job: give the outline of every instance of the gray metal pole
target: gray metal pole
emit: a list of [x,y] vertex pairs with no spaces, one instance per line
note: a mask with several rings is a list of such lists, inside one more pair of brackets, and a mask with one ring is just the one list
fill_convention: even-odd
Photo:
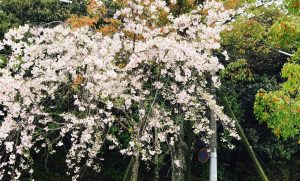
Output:
[[294,55],[281,50],[279,50],[279,53],[286,55],[290,57],[292,57]]
[[[210,138],[210,168],[209,181],[217,181],[217,130],[216,121],[215,117],[214,112],[213,110],[210,110],[210,128],[213,132],[213,133]],[[212,80],[211,83],[211,92],[213,96],[214,94],[214,99],[216,96],[216,90],[214,86]]]
[[72,3],[72,1],[70,0],[58,0],[61,2],[68,3]]

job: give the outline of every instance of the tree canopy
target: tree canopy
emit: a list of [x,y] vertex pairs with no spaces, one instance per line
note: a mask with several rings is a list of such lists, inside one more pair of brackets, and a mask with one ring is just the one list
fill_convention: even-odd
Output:
[[[208,180],[208,163],[199,163],[196,156],[200,148],[210,148],[211,135],[217,134],[218,152],[218,180],[260,180],[249,158],[261,163],[260,170],[265,170],[264,180],[295,181],[299,178],[300,98],[298,93],[300,85],[300,51],[299,2],[294,0],[275,1],[271,0],[224,0],[220,1],[184,0],[102,0],[74,1],[70,4],[52,0],[13,0],[0,2],[0,99],[0,180],[125,180],[137,181],[150,178],[154,180]],[[217,118],[217,132],[213,132],[210,123]],[[236,124],[242,139],[241,143],[236,130]],[[249,148],[255,154],[248,156]],[[241,145],[247,141],[246,149]]]

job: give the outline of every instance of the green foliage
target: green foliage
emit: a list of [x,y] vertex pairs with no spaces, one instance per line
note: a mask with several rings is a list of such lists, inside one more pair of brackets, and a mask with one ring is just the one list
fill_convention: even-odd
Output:
[[9,29],[16,26],[21,25],[28,23],[33,24],[38,24],[51,22],[56,21],[63,21],[70,17],[73,14],[86,14],[86,1],[75,1],[69,4],[67,3],[63,3],[57,0],[12,0],[6,1],[8,0],[4,0],[0,2],[0,37],[3,37],[3,34]]
[[220,0],[224,3],[225,7],[234,9],[237,8],[238,8],[246,4],[253,3],[256,1],[254,0]]
[[[275,7],[268,8],[258,8],[250,11],[254,16],[250,18],[241,18],[232,24],[233,26],[232,31],[227,31],[222,34],[224,48],[228,51],[230,56],[233,60],[243,58],[247,59],[251,68],[252,74],[247,67],[247,61],[230,62],[222,73],[223,78],[228,81],[235,82],[238,80],[245,80],[246,75],[251,75],[256,72],[262,74],[263,67],[277,66],[281,64],[277,62],[267,64],[271,61],[281,61],[277,55],[272,51],[278,49],[292,52],[299,46],[300,38],[300,33],[299,18],[275,11]],[[256,96],[255,113],[258,118],[266,122],[273,130],[277,136],[281,135],[285,138],[297,135],[299,128],[299,121],[297,121],[299,114],[297,113],[298,105],[296,95],[298,91],[298,86],[296,71],[300,72],[296,66],[287,64],[283,70],[282,73],[283,78],[288,78],[287,82],[283,84],[280,91],[273,91],[269,94],[261,92]],[[292,59],[293,63],[299,61],[300,52],[299,50]],[[270,104],[271,99],[281,99],[274,105]],[[290,109],[283,109],[282,104],[283,104]],[[292,101],[285,102],[286,97]],[[282,119],[290,120],[292,121],[281,121]],[[254,75],[249,77],[253,78]]]
[[[226,67],[222,74],[222,89],[226,96],[230,98],[229,101],[234,112],[237,116],[244,130],[251,145],[257,154],[270,180],[297,180],[297,176],[294,176],[291,170],[296,170],[299,166],[299,162],[296,161],[299,154],[299,145],[297,145],[298,137],[284,139],[276,137],[271,131],[276,131],[267,127],[271,124],[275,127],[276,123],[269,123],[269,119],[265,119],[260,125],[253,110],[253,106],[258,96],[255,95],[259,89],[263,89],[265,94],[269,92],[273,93],[282,89],[277,82],[282,81],[280,74],[281,67],[287,61],[287,57],[283,56],[278,53],[279,49],[293,53],[294,50],[299,47],[297,44],[299,35],[293,33],[292,28],[294,25],[299,26],[298,17],[292,16],[281,10],[277,6],[265,7],[262,6],[258,8],[251,8],[248,12],[252,15],[250,18],[246,16],[239,17],[236,22],[232,22],[232,30],[223,32],[222,35],[223,40],[222,44],[224,49],[227,51],[230,58],[228,62],[224,60]],[[245,157],[245,152],[241,146],[237,142],[236,152],[227,158],[230,162],[230,166],[228,170],[233,171],[233,177],[227,180],[259,180],[249,168],[248,160]],[[243,68],[235,68],[246,66],[246,62],[251,69],[252,81],[237,81]],[[300,63],[300,50],[298,50],[291,59],[292,63]],[[286,30],[276,27],[281,21],[291,26]],[[266,112],[271,115],[269,107],[264,107],[262,112]],[[237,178],[233,179],[235,175],[240,175],[243,174],[244,178]],[[237,63],[237,59],[243,59],[248,61]],[[283,170],[280,165],[286,165],[287,169]],[[296,69],[291,69],[289,73],[299,71]],[[238,168],[233,167],[234,164],[238,164]],[[287,86],[294,86],[295,82]],[[239,158],[239,153],[244,158]],[[282,43],[287,40],[287,44]],[[289,109],[284,112],[289,113]],[[249,24],[252,20],[253,25]],[[295,95],[290,98],[294,99]],[[278,112],[274,110],[274,114]]]
[[238,61],[232,62],[226,66],[226,67],[221,73],[222,78],[232,82],[243,81],[251,81],[253,80],[253,76],[250,69],[248,64],[246,60],[244,59],[239,59]]
[[[294,22],[297,19],[288,17],[281,9],[275,6],[267,7],[261,6],[257,8],[252,7],[247,11],[247,15],[243,15],[237,18],[235,22],[231,23],[231,30],[224,31],[221,35],[222,37],[222,45],[225,50],[227,50],[230,60],[225,62],[225,64],[230,63],[238,59],[246,59],[253,74],[255,73],[264,74],[277,74],[281,69],[283,63],[286,62],[286,57],[281,56],[278,51],[278,46],[276,49],[276,46],[281,39],[271,36],[276,36],[276,31],[272,26],[281,20],[283,21],[283,19],[290,20]],[[289,40],[291,43],[292,41],[290,38]]]
[[289,61],[291,63],[293,63],[300,64],[300,46],[295,53],[293,55]]
[[300,15],[300,1],[298,0],[285,0],[285,5],[290,13],[297,15]]
[[285,17],[280,19],[271,26],[268,33],[268,44],[273,47],[281,49],[288,51],[292,51],[299,47],[300,43],[300,32],[299,19],[295,18],[294,18]]
[[256,96],[256,101],[254,107],[254,111],[257,118],[264,122],[267,122],[268,126],[272,129],[276,136],[285,138],[292,137],[299,135],[300,125],[300,98],[299,94],[300,88],[300,65],[296,64],[288,63],[283,67],[282,72],[282,78],[288,78],[286,82],[282,84],[281,89],[275,91],[267,92],[260,90]]
[[4,55],[0,54],[0,68],[1,68],[5,67],[7,62],[7,58],[6,55]]
[[5,32],[10,28],[13,27],[17,26],[19,23],[18,19],[13,15],[12,14],[8,14],[4,12],[1,12],[0,10],[0,37],[3,37]]
[[[295,169],[298,165],[294,161],[296,153],[299,151],[297,143],[294,139],[282,140],[284,139],[277,139],[275,136],[265,124],[259,124],[253,114],[253,108],[255,93],[262,88],[268,91],[276,90],[278,88],[276,79],[268,76],[261,76],[255,75],[253,81],[249,82],[240,82],[233,83],[229,81],[222,80],[222,87],[221,91],[225,94],[233,111],[243,128],[248,139],[264,168],[270,180],[284,180],[288,181],[288,179],[283,179],[285,174],[285,170],[279,170],[281,162],[296,164],[296,166],[289,167],[289,169]],[[225,172],[227,174],[234,174],[230,176],[229,175],[223,180],[259,180],[253,170],[248,168],[251,167],[250,161],[245,150],[240,144],[240,142],[235,142],[236,147],[234,151],[230,151],[223,149],[221,144],[219,144],[220,154],[221,163],[228,166]],[[241,179],[235,176],[243,174],[245,179]],[[289,177],[293,180],[294,177]]]
[[261,46],[261,45],[265,38],[266,34],[266,29],[265,25],[260,23],[257,21],[253,19],[247,19],[241,18],[232,24],[233,27],[232,30],[223,32],[222,35],[222,39],[223,43],[222,44],[227,47],[229,47],[234,50],[231,55],[233,55],[235,59],[236,58],[246,58],[248,52],[250,51],[255,52],[261,54],[265,54],[269,52],[269,50],[263,46]]
[[[274,6],[269,8],[259,8],[248,10],[254,16],[250,18],[244,17],[231,24],[233,27],[231,31],[225,31],[222,35],[224,48],[229,52],[231,60],[222,74],[224,80],[234,82],[246,79],[247,75],[251,75],[255,73],[265,74],[268,67],[279,66],[281,65],[279,57],[274,51],[283,50],[290,52],[295,51],[300,45],[300,34],[299,17],[289,15],[279,11],[279,9]],[[278,136],[280,135],[286,138],[290,136],[298,135],[299,125],[297,109],[298,103],[297,97],[298,87],[297,76],[295,72],[299,71],[297,66],[287,64],[282,72],[283,78],[288,78],[287,82],[282,84],[282,88],[278,91],[273,91],[267,94],[262,92],[258,93],[256,97],[255,112],[256,116],[268,124]],[[297,63],[300,59],[300,50],[298,50],[290,61]],[[240,59],[242,58],[247,59],[252,72],[247,67],[247,61],[232,62],[232,60]],[[271,104],[271,99],[279,99],[277,104]],[[286,98],[292,101],[286,102]],[[249,77],[251,78],[258,75],[254,75]],[[260,97],[259,95],[265,95]],[[288,121],[283,121],[285,119]]]
[[267,28],[267,29],[274,24],[274,22],[281,18],[286,16],[286,15],[281,9],[276,6],[268,6],[270,7],[261,6],[258,8],[254,6],[250,8],[249,13],[253,15],[252,19],[254,19],[259,22],[264,24]]

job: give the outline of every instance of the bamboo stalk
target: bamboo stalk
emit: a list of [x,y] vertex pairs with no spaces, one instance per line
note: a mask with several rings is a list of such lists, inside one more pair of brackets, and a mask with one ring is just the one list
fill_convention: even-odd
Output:
[[268,181],[268,179],[264,171],[255,154],[255,153],[252,148],[245,135],[243,130],[229,105],[228,101],[224,94],[219,90],[217,90],[217,93],[219,97],[220,97],[226,112],[228,113],[231,118],[235,120],[235,124],[236,126],[237,132],[241,138],[241,140],[244,146],[252,161],[254,166],[262,181]]
[[123,177],[123,181],[129,181],[130,179],[132,169],[134,161],[134,156],[132,156],[130,161],[128,165],[125,173]]

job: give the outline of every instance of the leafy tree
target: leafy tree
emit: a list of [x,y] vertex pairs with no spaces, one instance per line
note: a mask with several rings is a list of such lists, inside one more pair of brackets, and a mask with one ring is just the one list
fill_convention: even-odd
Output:
[[299,24],[300,20],[298,17],[283,17],[279,19],[270,27],[270,28],[268,32],[268,43],[270,46],[290,52],[294,52],[299,46],[300,42],[300,28]]
[[56,21],[62,22],[68,18],[73,14],[86,14],[86,1],[82,0],[83,1],[75,1],[69,4],[61,2],[57,0],[11,0],[7,1],[0,1],[0,17],[1,21],[0,26],[0,37],[3,37],[4,33],[9,29],[27,23],[38,25],[41,24]]
[[285,0],[284,2],[287,7],[289,11],[290,12],[296,15],[300,15],[300,10],[299,12],[300,8],[300,2],[297,0]]
[[[221,59],[226,64],[224,72],[223,81],[222,86],[228,97],[231,97],[232,105],[236,106],[232,97],[241,104],[240,108],[244,114],[240,117],[240,122],[245,131],[248,138],[255,151],[262,162],[265,169],[270,180],[296,180],[297,176],[289,170],[296,170],[299,163],[295,161],[299,152],[297,145],[296,138],[278,139],[271,132],[267,127],[266,121],[259,125],[259,120],[254,116],[253,106],[255,102],[255,95],[259,89],[263,89],[269,92],[275,91],[280,88],[279,82],[281,82],[280,73],[282,66],[287,60],[287,56],[279,54],[277,50],[294,51],[298,48],[292,37],[297,41],[297,36],[294,36],[295,32],[290,28],[283,30],[275,27],[282,22],[295,25],[297,24],[297,17],[293,16],[282,11],[282,7],[274,6],[265,7],[261,6],[248,9],[245,14],[240,17],[233,24],[232,30],[223,32],[222,36],[223,40],[223,48],[228,51],[229,59]],[[251,81],[240,80],[240,73],[250,72],[253,78]],[[289,169],[279,172],[273,170],[278,170],[277,164],[284,163],[289,166]],[[242,66],[235,62],[239,59],[245,59],[248,66]],[[236,161],[240,167],[249,167],[243,163],[248,161],[241,159]],[[241,147],[237,146],[235,154],[244,152]],[[281,39],[287,40],[287,44],[280,44]],[[242,172],[245,174],[242,170],[231,168],[237,172]],[[248,24],[253,22],[253,27]],[[249,173],[249,178],[254,175]],[[290,27],[298,28],[298,25]],[[277,46],[278,44],[287,46]],[[289,178],[284,175],[290,175]],[[236,111],[235,114],[240,115]]]
[[227,65],[226,67],[221,73],[222,78],[226,80],[231,82],[242,81],[251,81],[253,80],[253,76],[248,64],[246,60],[244,59],[240,59]]
[[[257,93],[254,109],[257,118],[264,122],[266,122],[273,131],[277,137],[281,137],[285,138],[297,136],[299,135],[299,116],[298,111],[299,103],[298,88],[299,84],[298,79],[299,66],[298,61],[299,58],[297,48],[299,47],[300,35],[299,17],[292,15],[286,15],[275,21],[268,31],[268,39],[267,44],[271,47],[276,48],[293,53],[295,52],[289,63],[285,64],[282,69],[281,74],[282,78],[287,82],[282,83],[280,89],[268,92],[261,90]],[[297,3],[293,1],[286,1],[289,9],[291,5],[296,8]]]
[[285,64],[282,70],[282,77],[288,80],[282,84],[280,90],[273,91],[267,93],[262,90],[256,96],[256,102],[254,108],[256,116],[261,120],[268,123],[267,124],[274,132],[278,137],[281,136],[284,138],[299,136],[300,124],[300,98],[299,94],[300,88],[300,64]]

